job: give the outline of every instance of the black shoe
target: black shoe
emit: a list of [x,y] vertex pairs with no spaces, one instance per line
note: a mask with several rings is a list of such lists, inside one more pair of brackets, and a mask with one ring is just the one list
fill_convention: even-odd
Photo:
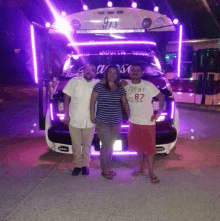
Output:
[[72,176],[78,176],[81,171],[81,168],[76,168],[78,167],[74,168],[72,172]]
[[82,175],[89,175],[89,168],[87,167],[82,167]]

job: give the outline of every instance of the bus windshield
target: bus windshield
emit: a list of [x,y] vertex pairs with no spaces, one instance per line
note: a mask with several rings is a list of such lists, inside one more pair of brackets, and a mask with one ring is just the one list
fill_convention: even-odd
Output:
[[87,45],[71,47],[69,46],[67,55],[66,56],[66,61],[63,68],[62,77],[66,77],[70,78],[82,75],[84,66],[89,63],[96,65],[97,69],[96,77],[101,79],[108,65],[116,65],[120,71],[120,76],[125,79],[129,77],[129,72],[132,64],[141,64],[144,68],[143,74],[149,76],[158,76],[162,75],[160,63],[157,57],[156,52],[156,46],[143,44],[137,45],[132,44],[126,45],[120,44],[116,45],[113,44],[109,45]]

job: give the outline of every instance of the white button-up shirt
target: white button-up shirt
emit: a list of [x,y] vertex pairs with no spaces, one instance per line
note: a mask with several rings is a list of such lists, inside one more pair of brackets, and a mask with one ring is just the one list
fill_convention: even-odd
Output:
[[70,118],[70,125],[74,127],[81,128],[90,128],[94,126],[90,119],[90,103],[91,95],[94,85],[100,81],[98,80],[92,79],[92,80],[88,82],[83,78],[85,77],[80,77],[78,78],[72,78],[67,84],[63,90],[63,94],[64,93],[71,97],[70,106],[70,110],[69,114]]

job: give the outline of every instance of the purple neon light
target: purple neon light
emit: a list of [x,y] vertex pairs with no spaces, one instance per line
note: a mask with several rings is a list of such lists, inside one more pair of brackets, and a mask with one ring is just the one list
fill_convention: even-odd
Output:
[[179,41],[179,45],[178,58],[178,67],[177,76],[180,77],[180,73],[181,59],[182,44],[182,25],[180,25]]
[[114,4],[110,1],[108,1],[107,5],[108,7],[112,7],[113,5]]
[[121,44],[119,45],[124,44],[140,44],[155,45],[156,47],[156,43],[155,42],[145,41],[102,41],[98,42],[84,42],[76,43],[78,42],[69,43],[68,46],[86,46],[101,45],[113,45],[118,44],[116,45]]
[[178,19],[174,19],[173,22],[173,24],[178,24],[179,20],[178,22]]
[[155,12],[158,12],[159,11],[159,7],[155,6],[154,9]]
[[121,128],[128,128],[130,126],[128,125],[122,125]]
[[[113,155],[137,155],[137,152],[122,151],[118,152],[120,151],[117,151],[113,152]],[[100,152],[99,152],[93,151],[95,152],[91,152],[91,155],[100,155]]]
[[57,114],[57,116],[61,117],[65,117],[65,114]]
[[51,102],[50,105],[50,110],[51,120],[54,120],[53,113],[53,106]]
[[166,113],[161,113],[161,116],[166,116],[168,114]]
[[174,117],[174,111],[175,105],[174,100],[171,105],[172,105],[171,115],[171,119],[175,118]]
[[45,0],[46,3],[49,8],[55,19],[55,25],[56,26],[52,27],[58,30],[66,36],[70,42],[72,42],[74,41],[71,34],[70,34],[72,30],[72,28],[68,20],[66,19],[62,16],[60,14],[51,1],[52,0]]
[[66,12],[64,11],[63,10],[61,14],[64,18],[66,16]]
[[48,22],[46,22],[45,26],[48,28],[52,27],[50,26],[52,25]]
[[88,6],[87,5],[83,5],[83,10],[86,10],[84,11],[88,10]]
[[34,26],[32,25],[30,26],[31,30],[31,38],[32,48],[33,60],[34,70],[35,82],[38,83],[38,76],[37,61],[36,50],[35,39],[34,30]]
[[133,2],[132,5],[133,8],[137,8],[137,3],[135,2]]

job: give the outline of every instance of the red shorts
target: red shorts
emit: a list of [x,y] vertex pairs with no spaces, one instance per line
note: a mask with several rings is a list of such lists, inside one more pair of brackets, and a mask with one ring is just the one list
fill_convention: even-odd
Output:
[[131,123],[130,122],[130,126],[128,134],[128,143],[129,149],[142,153],[146,153],[149,156],[154,155],[157,153],[156,148],[155,126],[156,125],[139,125]]

